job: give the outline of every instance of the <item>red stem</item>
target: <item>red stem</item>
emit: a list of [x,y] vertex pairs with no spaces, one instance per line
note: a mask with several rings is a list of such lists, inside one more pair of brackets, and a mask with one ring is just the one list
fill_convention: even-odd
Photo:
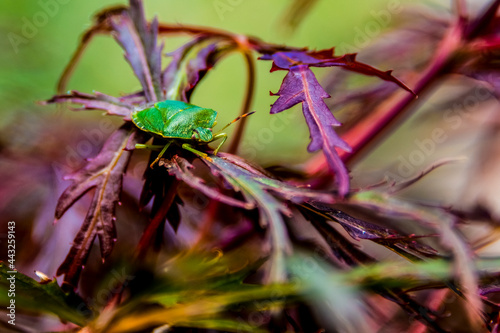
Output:
[[136,252],[139,259],[145,256],[149,248],[153,243],[154,238],[157,232],[162,232],[162,230],[158,230],[160,226],[164,220],[172,204],[177,193],[177,187],[179,182],[176,178],[171,185],[163,201],[161,206],[157,212],[154,216],[144,232],[137,246],[137,250]]
[[[242,51],[247,65],[247,85],[245,98],[242,109],[240,115],[242,115],[249,112],[252,100],[253,100],[255,83],[255,64],[251,54],[250,50],[246,49]],[[237,152],[239,144],[243,135],[245,125],[247,120],[246,118],[242,118],[237,125],[235,132],[232,139],[231,144],[227,151],[228,153],[233,154]]]

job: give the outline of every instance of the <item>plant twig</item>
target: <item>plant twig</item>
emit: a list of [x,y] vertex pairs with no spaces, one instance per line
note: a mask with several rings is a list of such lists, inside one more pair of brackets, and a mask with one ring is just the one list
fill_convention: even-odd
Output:
[[[246,49],[242,51],[245,59],[247,70],[247,84],[244,102],[241,110],[240,115],[242,115],[249,112],[253,98],[254,94],[255,80],[255,64],[251,54],[250,50]],[[243,117],[238,123],[236,128],[229,148],[228,149],[228,153],[233,154],[237,152],[239,144],[243,135],[244,130],[247,119]]]

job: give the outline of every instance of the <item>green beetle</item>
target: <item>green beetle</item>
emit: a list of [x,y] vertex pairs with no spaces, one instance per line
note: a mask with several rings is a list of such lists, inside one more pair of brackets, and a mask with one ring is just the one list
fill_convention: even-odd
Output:
[[[138,144],[134,146],[139,149],[143,148],[150,149],[161,149],[159,155],[151,165],[151,167],[160,159],[172,142],[177,141],[186,141],[206,144],[219,139],[223,139],[213,153],[216,154],[227,139],[227,133],[220,133],[228,126],[236,121],[253,113],[252,112],[242,115],[231,122],[214,135],[211,129],[216,125],[217,111],[176,100],[166,100],[153,104],[155,106],[133,112],[131,116],[133,122],[139,129],[167,139],[171,139],[165,146]],[[195,149],[189,143],[184,142],[181,147],[200,156],[207,156],[206,154]]]

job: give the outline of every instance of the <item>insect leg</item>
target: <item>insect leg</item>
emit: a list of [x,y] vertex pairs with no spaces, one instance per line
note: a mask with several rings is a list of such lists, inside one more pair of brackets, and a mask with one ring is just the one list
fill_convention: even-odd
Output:
[[156,164],[160,159],[166,151],[172,142],[173,141],[169,141],[163,148],[160,152],[155,160],[150,164],[150,168],[153,168],[154,164]]
[[213,154],[216,156],[219,150],[225,142],[227,139],[227,134],[225,133],[219,133],[214,136],[212,141],[216,140],[220,138],[222,138],[222,140],[215,150],[214,150]]
[[207,154],[200,151],[194,148],[190,145],[188,143],[184,143],[183,145],[182,143],[182,148],[191,152],[195,154],[204,158],[207,158],[208,156]]
[[148,149],[155,150],[162,149],[165,147],[162,145],[154,145],[140,144],[136,144],[135,147],[135,149]]

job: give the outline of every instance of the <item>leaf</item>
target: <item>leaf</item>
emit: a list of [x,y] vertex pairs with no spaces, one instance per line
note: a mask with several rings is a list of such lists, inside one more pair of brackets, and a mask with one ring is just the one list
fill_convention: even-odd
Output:
[[175,99],[185,101],[189,101],[192,93],[196,86],[204,76],[216,63],[223,55],[235,48],[226,41],[216,38],[210,38],[207,36],[202,36],[192,40],[169,54],[173,58],[162,74],[162,78],[164,94],[164,99]]
[[271,107],[271,114],[277,113],[290,108],[296,104],[302,103],[302,109],[310,132],[311,142],[308,147],[308,151],[312,152],[322,149],[326,157],[331,170],[336,174],[339,193],[342,197],[349,192],[349,174],[335,148],[350,152],[351,150],[347,143],[336,134],[332,127],[341,125],[334,117],[323,99],[331,97],[322,87],[309,67],[326,67],[339,66],[347,70],[378,77],[384,80],[396,83],[405,90],[412,92],[407,86],[393,76],[391,71],[381,71],[370,66],[356,61],[356,54],[348,54],[341,56],[334,56],[334,48],[317,51],[280,51],[269,54],[264,54],[260,59],[273,61],[271,71],[280,70],[288,71],[277,94],[272,94],[280,96]]
[[[315,305],[314,311],[322,320],[324,327],[333,331],[350,333],[363,332],[370,332],[366,318],[367,314],[363,308],[363,304],[359,301],[361,297],[359,286],[346,279],[342,274],[325,265],[311,257],[301,256],[296,255],[288,260],[288,266],[295,278],[294,281],[299,280],[298,284],[302,286],[300,291]],[[303,269],[306,262],[308,267],[314,267],[311,269]]]
[[271,107],[271,114],[277,113],[290,108],[298,103],[302,103],[302,108],[310,133],[311,141],[308,147],[308,151],[312,152],[322,149],[328,161],[330,167],[337,177],[338,190],[340,195],[343,196],[349,192],[349,174],[338,154],[334,147],[337,147],[346,151],[350,151],[348,144],[339,137],[332,128],[341,125],[334,117],[325,103],[323,99],[330,97],[323,89],[307,65],[298,65],[290,68],[277,94],[279,97]]
[[142,2],[133,0],[131,3],[131,7],[128,12],[124,12],[120,15],[111,17],[111,24],[113,29],[116,33],[115,38],[125,51],[125,58],[129,63],[140,82],[143,88],[146,100],[149,102],[154,102],[158,100],[161,90],[160,86],[161,60],[161,47],[156,47],[157,27],[158,23],[155,19],[148,28],[143,17]]
[[268,282],[280,282],[286,280],[285,261],[285,256],[291,252],[291,245],[282,215],[290,215],[291,212],[283,200],[290,200],[294,202],[301,202],[311,200],[318,200],[326,202],[333,202],[333,197],[327,193],[316,192],[303,188],[298,188],[268,177],[243,160],[233,155],[221,153],[217,156],[210,156],[202,159],[204,163],[208,165],[214,175],[222,177],[235,191],[240,191],[247,202],[255,204],[259,210],[261,226],[269,228],[269,236],[271,240],[271,270],[268,276]]
[[161,93],[161,60],[163,45],[157,46],[158,30],[158,21],[156,17],[149,23],[146,20],[142,0],[130,0],[130,5],[129,12],[133,22],[140,37],[143,45],[152,81],[155,91],[156,97],[160,99]]
[[456,217],[451,214],[444,209],[439,207],[426,207],[401,200],[386,193],[378,191],[362,191],[352,196],[349,201],[352,203],[390,217],[405,218],[411,219],[424,225],[435,229],[439,235],[441,244],[452,252],[453,256],[454,273],[461,284],[460,291],[468,301],[469,308],[468,314],[470,322],[474,325],[480,325],[481,319],[482,303],[478,295],[478,277],[475,271],[475,264],[473,258],[474,254],[465,241],[457,229],[456,225]]
[[[68,321],[80,326],[84,326],[89,320],[93,314],[82,299],[72,292],[66,293],[60,288],[55,279],[39,283],[31,278],[17,271],[12,272],[5,263],[0,262],[0,302],[4,308],[10,305],[11,299],[15,301],[15,308],[33,311],[39,313],[51,313],[57,316],[63,320]],[[9,288],[12,283],[15,283],[15,296],[9,297]]]
[[75,287],[82,267],[85,263],[94,240],[97,235],[99,237],[102,259],[106,258],[112,251],[116,237],[116,231],[114,223],[115,217],[115,207],[118,202],[122,187],[122,179],[132,152],[124,149],[130,144],[142,139],[128,122],[117,130],[109,137],[98,155],[87,163],[83,168],[66,178],[72,180],[72,184],[61,195],[57,204],[55,215],[56,219],[60,219],[65,212],[79,199],[90,190],[95,188],[93,199],[84,222],[74,241],[69,253],[64,261],[57,270],[57,275],[65,274],[65,283]]
[[76,91],[72,91],[68,94],[54,96],[50,99],[41,103],[44,104],[63,103],[67,102],[84,105],[83,107],[74,109],[75,111],[84,110],[102,110],[106,111],[108,115],[115,115],[123,117],[124,120],[129,121],[131,120],[130,115],[135,110],[134,106],[126,102],[121,99],[98,92],[94,92],[94,95],[83,93]]
[[266,55],[260,58],[264,60],[273,60],[273,67],[271,71],[281,69],[288,70],[297,65],[304,65],[316,67],[340,67],[347,70],[370,76],[376,76],[383,80],[395,83],[402,88],[410,93],[414,94],[412,90],[392,75],[392,70],[384,71],[379,70],[371,66],[356,60],[357,53],[341,55],[343,56],[334,56],[334,48],[317,51],[301,51],[277,52],[271,55]]
[[204,180],[194,175],[190,170],[195,167],[186,160],[176,155],[170,160],[160,161],[159,166],[164,165],[167,169],[170,175],[174,175],[178,179],[183,181],[191,187],[198,190],[210,198],[225,204],[245,209],[252,209],[255,207],[253,203],[244,202],[225,195],[211,187],[204,184]]

